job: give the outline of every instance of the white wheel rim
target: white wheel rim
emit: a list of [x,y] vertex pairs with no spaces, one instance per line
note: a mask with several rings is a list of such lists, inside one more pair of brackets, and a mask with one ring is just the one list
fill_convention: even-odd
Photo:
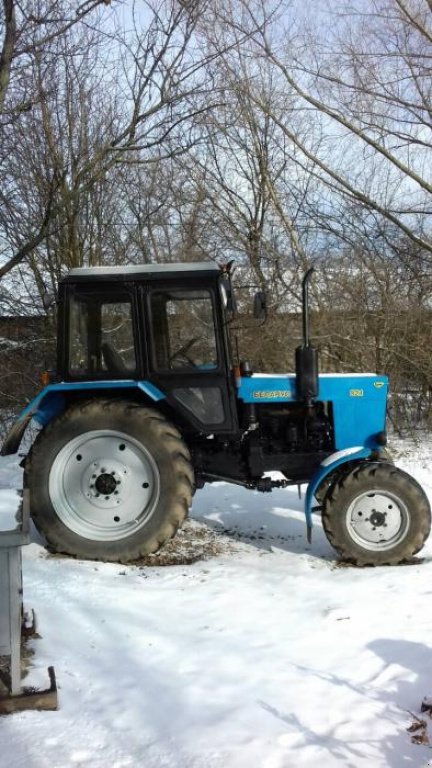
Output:
[[369,491],[356,497],[350,505],[346,513],[346,521],[349,533],[352,539],[363,548],[372,551],[385,551],[391,549],[405,538],[409,528],[410,516],[406,504],[397,496],[387,491]]
[[83,538],[103,542],[115,541],[126,538],[140,530],[150,519],[158,503],[160,492],[160,480],[159,471],[153,458],[144,446],[132,437],[121,432],[108,430],[96,430],[83,433],[66,444],[59,452],[52,465],[49,476],[49,495],[57,515],[67,528]]

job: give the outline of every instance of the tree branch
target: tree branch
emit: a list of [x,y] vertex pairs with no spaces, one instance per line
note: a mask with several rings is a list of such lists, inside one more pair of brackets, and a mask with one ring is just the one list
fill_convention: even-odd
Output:
[[0,115],[3,111],[4,102],[10,79],[10,73],[16,39],[16,18],[15,13],[14,0],[3,0],[3,4],[5,25],[5,29],[2,48],[0,58]]

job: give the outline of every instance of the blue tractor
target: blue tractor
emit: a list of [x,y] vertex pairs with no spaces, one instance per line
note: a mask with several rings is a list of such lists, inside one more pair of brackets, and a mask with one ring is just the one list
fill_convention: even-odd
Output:
[[[58,366],[50,382],[22,412],[3,444],[3,455],[17,452],[27,426],[32,418],[41,428],[25,461],[24,483],[33,520],[52,550],[84,558],[127,563],[155,551],[174,535],[188,513],[194,491],[209,482],[224,481],[264,492],[289,485],[307,483],[305,506],[307,529],[310,536],[313,511],[321,511],[324,530],[331,544],[345,560],[361,565],[396,564],[407,560],[421,549],[430,531],[430,508],[427,497],[416,481],[389,461],[384,450],[387,378],[376,374],[318,374],[317,353],[308,340],[308,272],[303,282],[303,344],[297,348],[295,374],[254,374],[246,360],[234,367],[228,327],[235,308],[230,269],[207,263],[82,268],[72,270],[58,285]],[[263,295],[256,294],[256,317],[263,312]],[[284,479],[271,479],[276,470]]]

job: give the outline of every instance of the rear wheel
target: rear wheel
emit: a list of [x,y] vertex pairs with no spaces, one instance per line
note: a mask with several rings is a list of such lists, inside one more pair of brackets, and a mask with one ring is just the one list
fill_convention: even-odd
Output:
[[388,464],[370,464],[364,463],[335,483],[325,500],[322,519],[325,532],[332,546],[347,560],[359,565],[395,564],[408,560],[421,549],[430,532],[431,520],[430,506],[424,491],[414,479],[404,472]]
[[192,499],[194,478],[188,450],[178,431],[158,412],[130,402],[92,400],[85,403],[75,404],[56,419],[39,435],[27,460],[25,483],[30,488],[31,510],[34,522],[52,549],[85,558],[125,562],[155,551],[173,536],[186,515]]

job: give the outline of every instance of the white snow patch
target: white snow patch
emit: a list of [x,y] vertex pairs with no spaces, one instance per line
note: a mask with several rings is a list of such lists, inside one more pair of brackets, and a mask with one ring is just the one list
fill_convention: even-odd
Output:
[[[59,688],[59,712],[50,713],[27,712],[0,719],[1,765],[10,768],[292,768],[396,768],[431,765],[428,746],[412,744],[407,729],[423,698],[432,693],[432,621],[431,604],[432,546],[429,541],[416,564],[404,567],[375,569],[341,568],[316,519],[312,546],[306,544],[303,508],[295,490],[280,490],[266,496],[219,483],[198,492],[194,501],[192,534],[207,525],[221,537],[222,547],[215,557],[188,565],[143,567],[93,563],[48,556],[37,541],[24,549],[25,603],[36,610],[41,638],[32,642],[34,668],[55,664]],[[432,446],[402,448],[399,466],[414,474],[432,498]],[[21,471],[11,460],[3,460],[0,469],[0,511],[11,499],[5,496],[16,487]],[[30,685],[36,672],[33,668],[25,682]]]

